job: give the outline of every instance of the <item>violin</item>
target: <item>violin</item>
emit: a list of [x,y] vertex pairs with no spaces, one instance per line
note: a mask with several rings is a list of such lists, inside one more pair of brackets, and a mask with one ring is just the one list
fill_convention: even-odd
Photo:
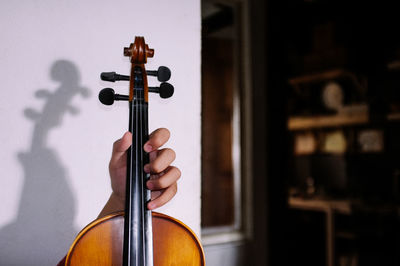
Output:
[[[154,57],[154,49],[149,48],[143,37],[135,37],[135,41],[128,47],[124,48],[124,55],[130,57],[131,67],[130,76],[120,75],[114,72],[107,72],[101,73],[101,79],[107,81],[129,80],[129,95],[117,95],[112,88],[104,88],[99,94],[99,99],[103,104],[110,105],[116,101],[129,101],[129,130],[132,134],[132,144],[127,153],[127,173],[125,211],[112,214],[96,220],[85,227],[78,235],[71,246],[66,258],[66,265],[87,265],[160,266],[185,265],[200,266],[205,265],[205,258],[203,248],[199,240],[190,228],[180,221],[170,216],[148,210],[146,205],[151,198],[151,191],[144,186],[151,175],[145,173],[143,168],[145,164],[149,163],[149,156],[143,149],[143,145],[148,139],[148,92],[158,93],[161,98],[168,98],[173,95],[174,89],[172,85],[167,82],[172,74],[167,67],[161,67],[156,71],[146,71],[144,66],[148,58]],[[159,87],[148,87],[147,80],[148,75],[157,77],[161,83]]]

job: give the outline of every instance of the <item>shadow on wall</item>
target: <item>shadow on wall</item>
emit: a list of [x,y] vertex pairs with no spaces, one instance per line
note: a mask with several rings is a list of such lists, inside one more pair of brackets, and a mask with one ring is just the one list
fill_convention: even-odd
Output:
[[59,87],[53,92],[43,89],[36,91],[35,96],[46,101],[41,112],[28,108],[24,110],[24,116],[34,123],[31,145],[26,152],[21,152],[17,156],[24,170],[24,183],[21,196],[18,213],[16,220],[0,229],[0,265],[55,265],[65,255],[77,232],[73,224],[75,213],[75,200],[67,177],[68,173],[53,148],[48,146],[47,139],[51,130],[61,125],[63,116],[68,112],[73,115],[79,114],[79,110],[71,104],[71,100],[78,94],[84,97],[89,97],[89,90],[80,86],[79,73],[77,67],[69,61],[63,60],[58,60],[51,67],[50,74],[52,79],[60,83]]

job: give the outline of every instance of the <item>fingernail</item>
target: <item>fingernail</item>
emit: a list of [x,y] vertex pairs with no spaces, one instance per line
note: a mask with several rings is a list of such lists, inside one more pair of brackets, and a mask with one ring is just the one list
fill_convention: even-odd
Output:
[[153,190],[154,188],[154,186],[152,182],[148,181],[147,183],[147,187],[149,190]]
[[151,152],[153,149],[153,147],[149,144],[147,142],[144,146],[144,150],[147,152]]
[[146,164],[144,167],[144,172],[149,173],[150,173],[150,168],[149,164]]
[[151,202],[149,203],[148,204],[148,209],[152,210],[153,209],[157,206],[152,202]]

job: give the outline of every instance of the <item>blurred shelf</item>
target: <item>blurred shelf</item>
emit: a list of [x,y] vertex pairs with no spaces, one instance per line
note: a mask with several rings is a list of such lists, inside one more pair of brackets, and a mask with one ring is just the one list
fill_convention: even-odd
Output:
[[352,240],[356,239],[356,234],[352,232],[340,231],[336,232],[335,233],[335,237],[339,238]]
[[365,124],[369,122],[369,118],[368,113],[362,113],[360,114],[347,114],[331,115],[309,116],[305,116],[289,117],[287,125],[289,130],[299,130],[315,128],[332,127],[351,125],[356,125]]
[[358,90],[363,91],[365,90],[365,85],[361,84],[356,75],[353,73],[344,69],[334,69],[332,70],[324,71],[317,73],[305,75],[300,76],[292,78],[288,80],[289,84],[296,88],[300,88],[299,86],[302,84],[314,83],[315,82],[327,81],[336,79],[341,78],[348,78],[352,81],[354,85]]
[[332,211],[343,214],[351,214],[351,200],[330,200],[314,198],[307,199],[299,197],[289,197],[288,204],[290,208],[314,211],[323,211],[327,212]]
[[[305,116],[293,116],[288,118],[287,126],[289,130],[299,130],[321,128],[330,127],[347,126],[367,124],[369,121],[369,117],[368,113],[361,113],[357,114],[349,114],[327,115]],[[400,121],[400,111],[395,113],[391,113],[387,115],[387,121]]]
[[394,60],[396,61],[393,61],[387,64],[387,69],[390,70],[394,71],[398,70],[396,71],[400,70],[400,61],[398,60]]
[[351,215],[351,200],[332,200],[315,198],[311,198],[307,199],[299,197],[288,197],[288,204],[290,208],[295,209],[309,211],[318,211],[322,212],[326,214],[325,224],[326,236],[326,246],[327,266],[335,266],[335,225],[334,221],[335,219],[334,214],[338,213],[342,214]]
[[392,121],[396,121],[400,120],[400,112],[395,112],[397,113],[392,113],[388,114],[387,119],[387,120]]

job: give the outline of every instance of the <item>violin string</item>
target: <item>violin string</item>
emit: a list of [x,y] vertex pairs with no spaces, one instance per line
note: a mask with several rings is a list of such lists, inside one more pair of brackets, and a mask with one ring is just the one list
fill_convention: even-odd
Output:
[[145,197],[146,193],[145,189],[146,183],[144,170],[144,164],[146,163],[144,159],[144,152],[143,147],[145,139],[146,129],[145,124],[148,122],[144,119],[145,113],[144,88],[144,84],[143,69],[140,69],[140,82],[141,80],[139,95],[138,99],[139,103],[138,113],[139,119],[139,127],[140,127],[138,131],[140,135],[140,142],[138,148],[140,159],[140,164],[137,165],[140,167],[140,174],[139,178],[140,178],[139,186],[140,192],[140,217],[142,226],[141,227],[141,232],[140,239],[142,243],[141,257],[143,261],[143,265],[148,265],[147,261],[146,250],[146,205],[147,203]]
[[[147,204],[151,199],[151,191],[147,189],[146,183],[150,178],[150,174],[144,173],[145,187],[145,207],[144,205],[145,214],[144,218],[145,222],[144,227],[145,231],[146,255],[146,260],[147,266],[153,266],[153,252],[152,217],[152,212],[147,209]],[[144,101],[144,111],[143,115],[144,119],[144,141],[142,142],[147,142],[149,138],[148,133],[149,132],[148,127],[148,102]],[[149,153],[143,152],[145,164],[150,162],[149,159]]]
[[[138,228],[140,228],[140,209],[137,207],[140,207],[140,179],[138,176],[140,172],[140,163],[138,154],[139,140],[140,135],[139,134],[139,129],[140,121],[138,118],[138,109],[139,105],[136,99],[135,100],[135,121],[136,119],[135,128],[136,133],[135,142],[135,147],[136,145],[135,154],[135,177],[134,175],[135,181],[135,191],[137,194],[136,199],[135,214],[135,218],[138,223]],[[136,264],[134,265],[140,265],[141,261],[140,254],[139,255],[140,249],[140,231],[136,231]]]
[[[144,182],[144,173],[143,168],[144,170],[143,149],[143,143],[144,145],[143,138],[143,129],[144,131],[143,123],[145,122],[143,118],[143,97],[140,97],[140,111],[139,109],[140,115],[140,146],[140,160],[141,158],[140,170],[141,176],[140,174],[141,183],[140,187],[141,191],[140,196],[141,194],[141,210],[140,208],[141,216],[141,221],[143,226],[141,228],[141,233],[142,247],[144,247],[145,247],[145,231],[144,225],[145,227],[144,214],[145,209],[144,192],[144,188],[145,184],[143,184]],[[145,256],[146,251],[145,248],[142,251],[143,265],[147,265],[145,259],[146,261],[146,254]],[[143,86],[141,91],[143,94]]]
[[[135,242],[134,244],[131,240],[135,240],[135,232],[131,230],[134,218],[133,207],[134,186],[132,178],[135,170],[132,158],[134,155],[135,147],[132,145],[129,151],[129,173],[128,171],[129,176],[127,178],[127,182],[129,182],[129,186],[127,186],[129,194],[127,193],[126,199],[128,203],[126,210],[127,213],[126,216],[127,221],[125,221],[126,225],[125,230],[128,234],[128,235],[125,239],[127,243],[126,245],[124,254],[126,255],[126,265],[131,264],[132,260],[135,260],[136,258],[131,256],[132,252],[128,252],[137,246]],[[135,113],[134,104],[130,101],[130,131],[133,133],[133,128],[136,124],[134,113]],[[132,138],[136,138],[133,134]],[[134,143],[133,140],[135,139],[132,139],[132,143]]]

